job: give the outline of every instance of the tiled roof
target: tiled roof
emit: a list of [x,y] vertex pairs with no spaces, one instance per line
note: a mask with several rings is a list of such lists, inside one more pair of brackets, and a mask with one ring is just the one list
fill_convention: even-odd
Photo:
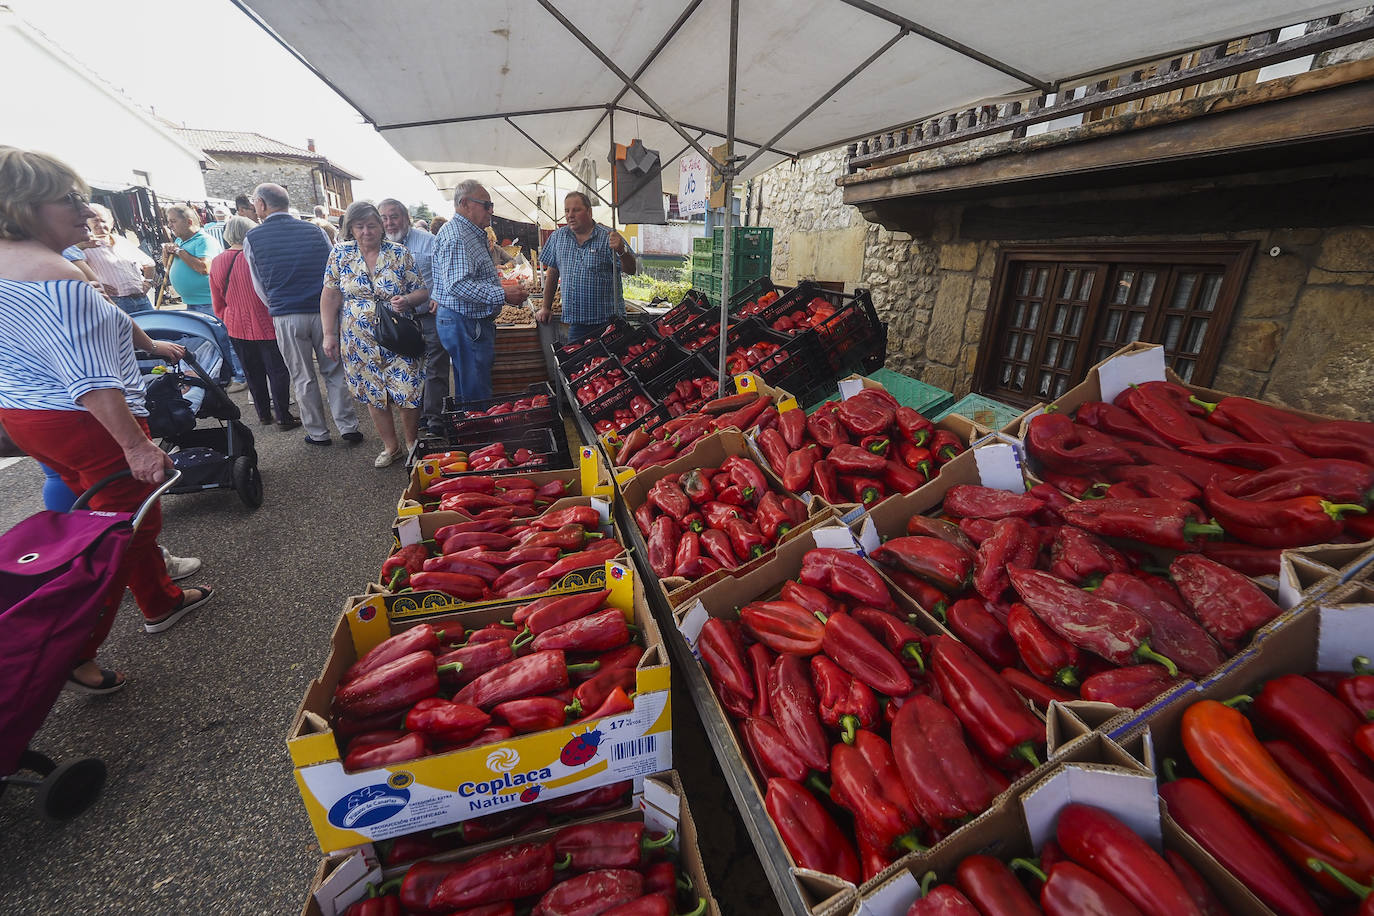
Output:
[[304,148],[296,147],[272,139],[255,132],[204,130],[176,127],[175,131],[191,145],[208,153],[260,155],[300,159],[321,163],[353,180],[358,180],[362,177],[355,174],[324,156]]

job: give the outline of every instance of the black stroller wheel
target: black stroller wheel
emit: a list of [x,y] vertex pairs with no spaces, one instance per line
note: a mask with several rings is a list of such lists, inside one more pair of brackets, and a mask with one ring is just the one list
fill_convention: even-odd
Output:
[[254,456],[245,455],[235,459],[232,470],[232,477],[234,486],[245,506],[251,509],[257,509],[263,502],[263,481]]
[[97,758],[84,758],[59,764],[42,782],[36,789],[36,802],[43,817],[52,822],[67,822],[77,817],[97,801],[105,783],[107,772],[105,764]]

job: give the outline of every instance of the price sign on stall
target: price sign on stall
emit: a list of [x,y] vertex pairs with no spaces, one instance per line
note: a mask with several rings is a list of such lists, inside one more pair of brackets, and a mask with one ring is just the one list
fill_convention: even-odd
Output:
[[695,152],[682,157],[679,162],[679,183],[678,206],[679,214],[684,216],[697,213],[704,213],[707,208],[707,198],[710,188],[709,169],[705,159]]

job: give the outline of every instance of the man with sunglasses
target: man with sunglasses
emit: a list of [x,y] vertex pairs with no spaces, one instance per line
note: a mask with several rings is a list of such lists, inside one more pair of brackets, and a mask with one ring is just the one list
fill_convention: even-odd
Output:
[[436,324],[440,340],[451,357],[455,373],[455,397],[463,403],[491,398],[491,374],[494,357],[495,319],[505,304],[521,305],[529,296],[517,286],[503,287],[490,254],[485,230],[490,224],[494,207],[489,192],[476,180],[466,179],[455,190],[455,217],[447,222],[436,237],[432,262],[433,281],[432,300],[437,305]]

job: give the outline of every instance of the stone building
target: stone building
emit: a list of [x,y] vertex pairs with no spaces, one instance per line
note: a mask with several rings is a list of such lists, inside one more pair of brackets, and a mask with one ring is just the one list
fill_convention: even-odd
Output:
[[333,216],[340,216],[353,200],[352,182],[362,178],[316,152],[314,140],[307,140],[306,148],[294,147],[252,132],[220,131],[177,128],[176,132],[189,144],[211,156],[215,166],[204,174],[207,195],[232,201],[239,194],[250,193],[256,185],[266,182],[280,184],[288,191],[293,206],[307,215],[315,205],[326,205]]
[[1076,124],[1025,125],[1045,99],[980,106],[769,171],[755,185],[764,202],[757,224],[774,227],[774,275],[781,283],[806,278],[868,288],[888,327],[888,366],[961,395],[971,390],[1021,407],[1050,400],[1082,379],[1092,364],[1134,339],[1164,343],[1171,367],[1190,382],[1340,417],[1374,418],[1374,54],[1368,11],[1299,26],[1296,35],[1351,36],[1343,48],[1330,41],[1287,73],[1232,66],[1228,77],[1109,105],[1136,85],[1193,67],[1220,69],[1229,55],[1252,54],[1280,36],[1252,36],[1146,68],[1101,77],[1061,93],[1061,103],[1103,92],[1104,104],[1078,101]]

